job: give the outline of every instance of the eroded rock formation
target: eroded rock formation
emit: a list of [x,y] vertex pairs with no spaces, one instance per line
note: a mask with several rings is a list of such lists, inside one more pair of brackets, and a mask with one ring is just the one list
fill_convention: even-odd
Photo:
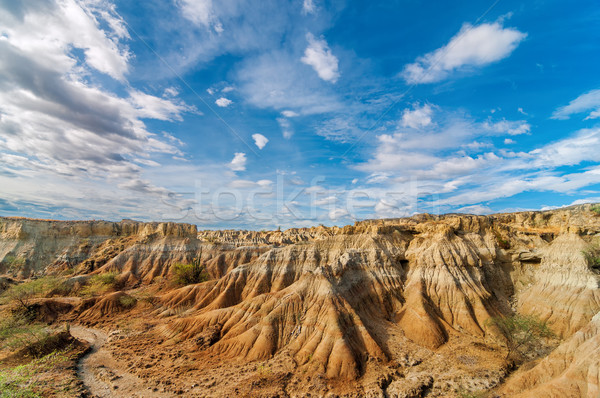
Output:
[[[488,389],[499,385],[509,373],[500,337],[489,318],[510,314],[512,310],[542,318],[564,341],[553,353],[530,370],[516,372],[498,392],[531,396],[559,388],[568,396],[594,396],[598,395],[600,276],[583,253],[600,240],[600,218],[585,205],[565,209],[486,216],[458,215],[420,215],[405,219],[369,220],[341,228],[321,227],[280,231],[196,231],[196,226],[167,223],[54,222],[19,219],[0,219],[0,249],[1,271],[19,278],[55,272],[82,274],[116,271],[128,287],[145,286],[169,277],[174,263],[200,258],[210,275],[210,281],[165,291],[152,314],[162,320],[157,330],[163,338],[197,342],[198,355],[246,363],[266,360],[285,368],[285,391],[301,394],[303,389],[293,382],[307,375],[321,375],[332,382],[317,388],[319,394],[329,391],[394,396],[448,396],[450,391]],[[78,315],[83,318],[100,318],[113,310],[120,311],[117,293],[91,303]],[[333,380],[346,380],[346,385],[335,384]]]

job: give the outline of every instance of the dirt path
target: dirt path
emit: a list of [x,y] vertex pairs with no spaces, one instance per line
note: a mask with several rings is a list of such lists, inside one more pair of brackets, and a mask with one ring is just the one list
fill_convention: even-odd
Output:
[[76,338],[87,341],[92,345],[92,350],[79,361],[77,369],[77,374],[93,397],[103,398],[122,397],[171,397],[175,395],[169,393],[156,391],[143,380],[133,374],[126,371],[122,365],[111,355],[110,350],[105,347],[108,337],[106,333],[100,329],[72,326],[71,333]]

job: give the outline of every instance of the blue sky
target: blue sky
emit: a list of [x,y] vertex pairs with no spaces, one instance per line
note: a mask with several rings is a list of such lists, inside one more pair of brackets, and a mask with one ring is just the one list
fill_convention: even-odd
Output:
[[195,0],[129,1],[89,0],[0,0],[0,215],[64,219],[123,219],[193,222],[204,228],[266,228],[318,225],[345,225],[358,219],[405,216],[422,212],[465,212],[483,214],[504,211],[552,208],[576,203],[600,201],[600,8],[595,1],[492,1],[488,2],[348,1],[297,0],[260,2]]

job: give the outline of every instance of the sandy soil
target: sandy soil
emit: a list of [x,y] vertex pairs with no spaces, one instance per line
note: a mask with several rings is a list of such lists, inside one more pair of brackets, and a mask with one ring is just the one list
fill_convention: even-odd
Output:
[[91,344],[92,350],[79,361],[77,369],[78,376],[83,382],[86,388],[93,397],[103,398],[114,397],[173,397],[172,393],[155,391],[154,387],[149,387],[146,382],[135,375],[121,368],[105,345],[108,339],[108,335],[100,329],[77,326],[73,326],[70,333],[76,338],[87,341]]

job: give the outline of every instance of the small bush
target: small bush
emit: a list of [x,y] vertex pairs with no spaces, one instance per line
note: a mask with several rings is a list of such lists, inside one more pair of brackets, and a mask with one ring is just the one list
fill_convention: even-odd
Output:
[[141,291],[137,292],[135,296],[136,300],[140,301],[153,305],[158,301],[158,299],[155,294],[151,292],[146,290],[147,291]]
[[496,231],[494,231],[495,236],[498,243],[499,247],[506,250],[511,248],[510,242],[504,239],[500,233]]
[[596,215],[600,215],[600,204],[596,204],[591,206],[590,210],[596,214]]
[[507,349],[507,359],[511,358],[515,360],[519,361],[532,354],[535,350],[535,347],[540,345],[542,340],[556,337],[547,324],[534,316],[515,314],[507,317],[496,317],[490,319],[490,323],[498,327],[504,336]]
[[134,307],[137,302],[136,298],[133,297],[128,295],[124,295],[119,297],[119,302],[121,306],[128,309]]
[[209,277],[207,273],[203,264],[201,264],[200,259],[195,259],[189,264],[178,263],[174,264],[173,269],[173,275],[172,280],[175,285],[183,286],[191,284],[195,284],[200,283],[207,281]]
[[117,278],[118,274],[115,272],[110,272],[106,273],[93,275],[81,289],[80,292],[83,296],[94,296],[101,295],[117,288]]
[[50,334],[44,326],[40,324],[31,323],[27,317],[18,315],[13,312],[13,316],[0,322],[0,348],[9,348],[12,350],[18,350],[28,346],[31,347],[30,354],[37,357],[36,347],[44,346],[46,341],[50,338]]
[[2,295],[4,299],[15,304],[18,308],[19,307],[26,312],[31,310],[32,302],[31,304],[32,299],[42,297],[49,297],[68,294],[70,290],[64,281],[58,278],[50,276],[40,278],[10,286]]
[[591,270],[596,272],[600,272],[600,245],[594,244],[587,249],[581,252],[585,258],[587,263]]
[[13,255],[7,255],[9,256],[5,256],[1,264],[5,266],[7,270],[13,272],[22,269],[26,264],[26,259],[21,257],[17,257]]

